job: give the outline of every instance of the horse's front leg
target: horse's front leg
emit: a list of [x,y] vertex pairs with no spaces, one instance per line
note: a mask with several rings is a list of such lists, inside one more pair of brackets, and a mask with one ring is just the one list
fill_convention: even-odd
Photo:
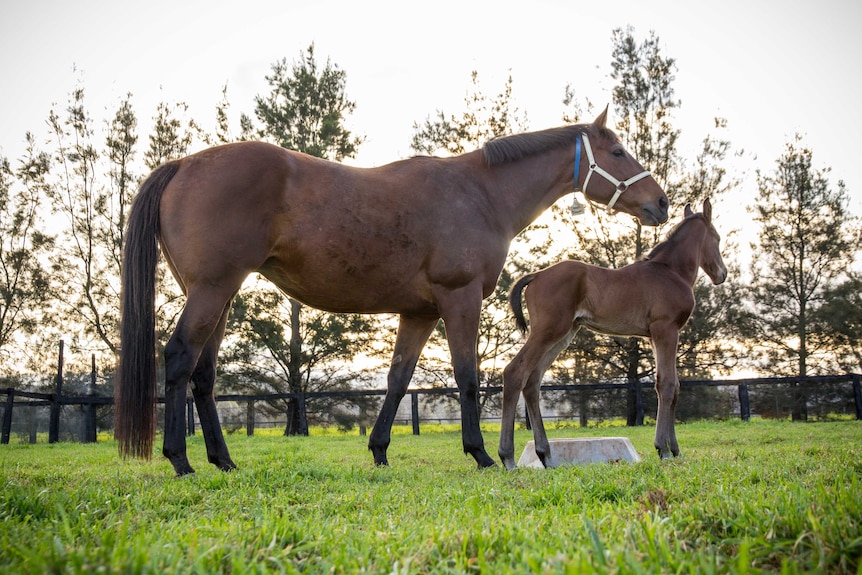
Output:
[[452,359],[455,380],[460,392],[463,450],[475,459],[479,468],[496,466],[495,462],[486,452],[480,426],[477,339],[482,297],[481,286],[478,281],[463,289],[451,291],[442,289],[436,294],[442,317],[444,321]]
[[678,329],[674,326],[653,327],[651,340],[656,362],[656,390],[658,398],[658,407],[655,438],[655,446],[659,456],[663,459],[679,456],[680,452],[675,433],[675,410],[677,403],[679,391],[679,382],[677,374],[676,359],[678,344]]
[[402,315],[400,318],[393,357],[388,375],[387,392],[382,407],[369,438],[368,448],[373,453],[375,465],[388,465],[387,452],[391,437],[391,430],[398,407],[406,392],[422,350],[440,318],[434,317],[411,317]]
[[202,352],[195,369],[191,376],[192,390],[199,417],[207,451],[208,461],[223,471],[235,470],[236,466],[231,458],[223,434],[213,393],[216,373],[217,354],[223,337],[230,307],[228,304],[215,331],[208,341]]

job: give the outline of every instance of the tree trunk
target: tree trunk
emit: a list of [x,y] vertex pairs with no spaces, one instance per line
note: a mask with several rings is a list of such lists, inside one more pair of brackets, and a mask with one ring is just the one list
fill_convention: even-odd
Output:
[[[289,388],[290,393],[303,393],[301,362],[302,346],[300,316],[302,305],[295,300],[290,299],[291,312],[290,317],[291,334],[289,343],[290,355],[288,364]],[[306,435],[307,431],[302,424],[304,418],[301,410],[304,406],[295,398],[288,399],[287,420],[285,431],[285,436],[298,435]]]
[[642,426],[644,423],[643,390],[638,377],[639,371],[640,345],[640,340],[633,338],[629,338],[626,344],[628,350],[627,359],[627,380],[628,388],[626,393],[627,419],[627,426]]

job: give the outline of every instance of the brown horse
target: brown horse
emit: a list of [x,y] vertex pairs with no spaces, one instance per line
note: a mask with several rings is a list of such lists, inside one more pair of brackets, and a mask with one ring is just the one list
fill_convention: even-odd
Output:
[[[155,273],[159,247],[188,300],[165,350],[165,424],[163,452],[180,476],[194,471],[186,456],[185,405],[189,381],[200,419],[209,461],[225,471],[235,467],[224,441],[213,394],[217,355],[233,298],[249,273],[259,272],[290,296],[307,305],[332,312],[396,313],[400,318],[385,400],[368,442],[376,464],[386,464],[392,423],[425,343],[441,317],[445,323],[455,379],[461,393],[463,449],[481,466],[495,465],[486,452],[479,426],[477,354],[477,333],[482,299],[492,293],[512,239],[555,201],[581,183],[575,172],[593,174],[598,164],[627,182],[594,178],[587,197],[605,204],[617,198],[617,209],[635,216],[648,226],[667,220],[668,199],[651,176],[639,180],[644,170],[606,126],[606,109],[593,124],[575,125],[495,139],[479,150],[450,158],[417,157],[370,169],[349,167],[259,142],[236,143],[209,149],[159,167],[144,182],[130,212],[124,251],[121,350],[116,386],[116,434],[122,456],[151,457],[155,425],[156,373],[154,318]],[[594,160],[573,162],[588,134],[593,143]]]
[[519,330],[528,331],[521,304],[522,293],[526,287],[527,305],[531,324],[527,342],[504,370],[502,423],[498,454],[508,470],[515,467],[513,436],[515,415],[519,394],[523,392],[533,431],[536,453],[547,468],[556,466],[544,428],[539,405],[540,384],[544,373],[561,351],[568,347],[581,325],[595,332],[611,335],[644,337],[650,340],[655,357],[658,406],[655,445],[661,458],[680,455],[674,425],[674,415],[679,389],[676,361],[679,331],[685,325],[695,306],[693,287],[700,267],[717,286],[728,276],[719,249],[719,236],[711,222],[711,204],[707,199],[700,214],[693,213],[687,204],[684,218],[671,232],[666,240],[656,246],[645,259],[616,270],[599,267],[576,261],[565,261],[523,277],[512,288],[510,302]]

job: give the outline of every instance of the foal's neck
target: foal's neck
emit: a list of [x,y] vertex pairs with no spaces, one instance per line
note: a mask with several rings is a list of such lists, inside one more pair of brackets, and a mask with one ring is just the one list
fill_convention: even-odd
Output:
[[[705,230],[702,226],[697,226],[696,231],[690,223],[684,233],[681,228],[677,234],[667,240],[670,244],[649,260],[666,265],[693,287],[696,280],[701,263],[700,252]],[[683,232],[686,236],[680,237]]]

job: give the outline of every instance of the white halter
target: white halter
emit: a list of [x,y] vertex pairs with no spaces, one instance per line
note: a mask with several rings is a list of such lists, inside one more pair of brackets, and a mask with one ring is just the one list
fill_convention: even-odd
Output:
[[[574,171],[574,185],[576,191],[582,191],[587,201],[593,202],[586,194],[587,186],[591,176],[594,172],[599,174],[615,186],[616,190],[613,196],[607,206],[607,211],[613,214],[613,207],[621,194],[627,190],[630,185],[642,179],[651,175],[649,171],[644,171],[623,181],[619,180],[602,168],[598,166],[595,160],[587,134],[584,133],[580,135],[583,142],[583,146],[587,156],[589,168],[582,187],[578,188],[578,179],[580,163],[580,144],[581,140],[578,140],[576,147],[576,153]],[[573,212],[583,211],[583,207],[578,204],[576,199],[573,207]]]

